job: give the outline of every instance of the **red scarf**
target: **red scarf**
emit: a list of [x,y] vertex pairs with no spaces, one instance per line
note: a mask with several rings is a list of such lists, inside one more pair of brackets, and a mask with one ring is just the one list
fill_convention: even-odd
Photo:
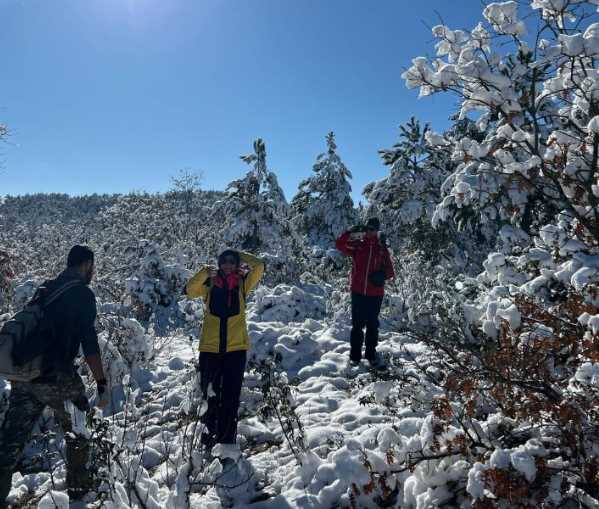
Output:
[[228,290],[227,295],[227,306],[230,307],[232,298],[232,290],[239,288],[241,277],[237,272],[233,272],[226,276],[221,270],[216,277],[213,282],[214,286],[220,288],[224,288]]

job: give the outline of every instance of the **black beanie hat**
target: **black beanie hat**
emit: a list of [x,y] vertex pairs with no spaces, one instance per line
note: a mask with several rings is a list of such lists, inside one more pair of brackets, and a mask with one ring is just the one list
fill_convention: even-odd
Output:
[[376,229],[377,231],[380,230],[380,223],[379,219],[375,217],[371,217],[366,223],[367,227],[371,227]]
[[218,258],[218,265],[220,266],[224,260],[225,257],[231,257],[235,258],[236,262],[236,266],[239,266],[241,261],[239,253],[236,251],[231,249],[227,249],[220,254]]

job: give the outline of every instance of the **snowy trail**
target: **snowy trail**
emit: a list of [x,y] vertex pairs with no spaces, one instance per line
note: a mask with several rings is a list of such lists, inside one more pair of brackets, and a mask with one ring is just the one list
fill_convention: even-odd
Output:
[[[276,420],[263,423],[255,414],[255,405],[261,398],[258,375],[248,370],[242,391],[239,430],[242,452],[254,471],[256,484],[271,497],[266,501],[252,503],[250,507],[298,507],[303,506],[328,508],[333,496],[338,497],[347,489],[340,483],[331,491],[325,490],[346,474],[333,462],[328,461],[348,440],[355,439],[373,449],[380,431],[391,426],[396,418],[390,415],[383,405],[360,405],[361,396],[375,396],[380,403],[392,389],[393,383],[377,380],[364,361],[359,367],[348,368],[349,328],[345,325],[328,325],[323,321],[307,320],[302,323],[287,323],[250,321],[248,325],[252,342],[249,360],[259,360],[275,353],[280,354],[280,363],[292,384],[297,414],[303,424],[306,450],[299,465]],[[160,485],[173,478],[174,471],[169,473],[163,458],[170,452],[167,445],[177,448],[177,418],[190,381],[194,377],[193,365],[197,357],[197,342],[181,335],[172,338],[158,351],[151,368],[154,376],[151,389],[144,394],[144,414],[148,416],[144,462]],[[398,334],[382,330],[379,351],[389,357],[402,357],[399,346],[405,339]],[[214,489],[197,501],[200,507],[220,507],[219,499]],[[239,502],[238,507],[247,506],[255,494],[250,491],[247,498]],[[411,431],[419,431],[416,425]]]
[[[310,322],[306,324],[296,324],[292,335],[300,336],[306,327],[312,329],[311,342],[297,342],[292,353],[287,351],[289,357],[282,360],[282,364],[288,366],[289,380],[297,375],[297,384],[294,388],[296,411],[304,426],[307,452],[302,459],[303,466],[299,466],[287,443],[249,456],[250,461],[257,472],[263,472],[267,480],[268,489],[278,495],[270,500],[251,505],[258,508],[276,507],[332,507],[348,489],[339,479],[351,477],[351,468],[362,468],[362,465],[339,464],[334,457],[335,453],[345,445],[348,440],[355,439],[371,449],[375,448],[380,430],[390,428],[395,418],[386,411],[383,405],[359,405],[360,397],[374,394],[381,403],[393,387],[393,383],[377,381],[364,361],[358,368],[348,368],[349,328],[336,326],[328,327],[323,323]],[[404,340],[397,333],[382,332],[378,351],[390,357],[402,357],[399,346]],[[409,433],[417,433],[420,428],[416,425],[408,426],[406,421],[403,428]],[[269,430],[276,436],[282,439],[282,431],[277,424]],[[258,330],[268,330],[271,325],[252,324]],[[410,422],[412,413],[408,410],[404,414]],[[273,349],[281,349],[279,341]],[[280,337],[286,342],[285,333]],[[288,341],[284,348],[289,348]]]
[[[408,409],[396,409],[393,416],[383,402],[396,383],[383,380],[363,362],[359,367],[348,367],[349,327],[344,323],[309,320],[295,323],[249,321],[248,325],[252,342],[249,365],[242,391],[238,433],[246,468],[251,474],[251,482],[228,496],[215,488],[192,490],[190,501],[193,508],[245,507],[262,508],[308,507],[327,509],[343,503],[354,481],[364,476],[364,457],[374,464],[383,460],[386,449],[393,440],[393,425],[406,436],[418,434],[423,420]],[[113,427],[125,441],[132,432],[139,452],[128,459],[134,467],[141,463],[144,468],[141,485],[158,503],[146,507],[157,508],[173,502],[173,491],[181,465],[181,453],[186,439],[182,422],[183,410],[195,385],[195,366],[199,344],[182,334],[163,340],[149,366],[131,374],[140,390],[135,393],[134,417],[121,411],[109,418]],[[295,411],[303,426],[305,448],[300,451],[298,462],[276,418],[264,422],[255,412],[262,398],[259,375],[251,368],[252,362],[271,357],[273,353],[280,357],[280,364],[291,385]],[[401,344],[408,350],[418,350],[420,346],[407,343],[406,338],[383,329],[378,350],[388,358],[403,358]],[[369,398],[370,404],[360,404],[362,397]],[[133,432],[129,420],[138,422]]]

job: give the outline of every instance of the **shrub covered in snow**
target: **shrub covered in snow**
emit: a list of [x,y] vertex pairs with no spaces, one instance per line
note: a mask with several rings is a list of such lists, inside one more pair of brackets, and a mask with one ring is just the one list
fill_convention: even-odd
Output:
[[302,322],[308,318],[320,319],[324,317],[326,308],[324,291],[319,286],[312,284],[305,284],[298,286],[292,286],[281,284],[271,289],[265,286],[259,287],[255,292],[253,304],[251,311],[253,317],[260,320],[267,321],[292,322]]
[[0,248],[0,315],[8,310],[9,300],[12,294],[12,288],[13,280],[15,275],[12,266],[12,257],[9,252]]
[[[433,214],[433,224],[442,228],[443,221],[500,224],[498,251],[490,253],[478,281],[451,289],[438,288],[434,333],[423,337],[434,353],[419,360],[434,387],[428,438],[416,453],[429,473],[438,471],[445,458],[462,465],[447,496],[456,496],[465,487],[466,503],[479,505],[598,504],[594,428],[599,409],[599,394],[594,386],[593,366],[597,359],[597,263],[599,241],[597,193],[599,139],[593,121],[599,104],[593,92],[599,81],[594,62],[599,46],[596,24],[578,23],[595,13],[595,2],[532,2],[532,10],[539,17],[538,47],[528,46],[516,2],[491,3],[482,11],[486,21],[468,32],[437,25],[432,31],[437,40],[437,59],[416,58],[403,76],[409,88],[419,88],[422,96],[452,90],[461,100],[460,118],[476,110],[481,138],[467,134],[447,145],[443,137],[428,140],[448,151],[454,166],[441,188],[442,197]],[[497,39],[507,41],[510,48],[493,46]],[[410,457],[403,462],[412,471]]]
[[125,377],[140,368],[146,368],[154,355],[152,338],[147,334],[141,324],[134,319],[105,314],[100,317],[101,332],[98,338],[107,380],[109,386],[118,386]]
[[183,299],[179,301],[179,305],[180,311],[184,318],[185,322],[189,325],[193,325],[198,326],[202,321],[204,314],[204,306],[202,301],[196,299],[196,300]]
[[147,241],[140,241],[139,254],[141,261],[139,268],[127,281],[127,286],[136,315],[141,321],[147,321],[158,306],[169,307],[176,302],[177,298],[182,292],[185,285],[192,272],[179,266],[165,264],[160,254],[159,248],[155,243]]

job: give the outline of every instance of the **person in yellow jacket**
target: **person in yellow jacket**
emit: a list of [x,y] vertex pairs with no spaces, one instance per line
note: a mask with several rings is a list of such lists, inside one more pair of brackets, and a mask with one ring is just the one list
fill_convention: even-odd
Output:
[[207,429],[202,436],[202,443],[209,447],[217,443],[235,444],[237,432],[237,417],[249,343],[246,321],[246,300],[249,293],[258,283],[264,272],[264,262],[251,254],[230,250],[226,250],[218,256],[218,268],[207,266],[190,279],[186,287],[186,293],[189,298],[204,298],[204,318],[201,333],[199,363],[201,388],[204,396],[208,401],[208,411],[201,417]]

